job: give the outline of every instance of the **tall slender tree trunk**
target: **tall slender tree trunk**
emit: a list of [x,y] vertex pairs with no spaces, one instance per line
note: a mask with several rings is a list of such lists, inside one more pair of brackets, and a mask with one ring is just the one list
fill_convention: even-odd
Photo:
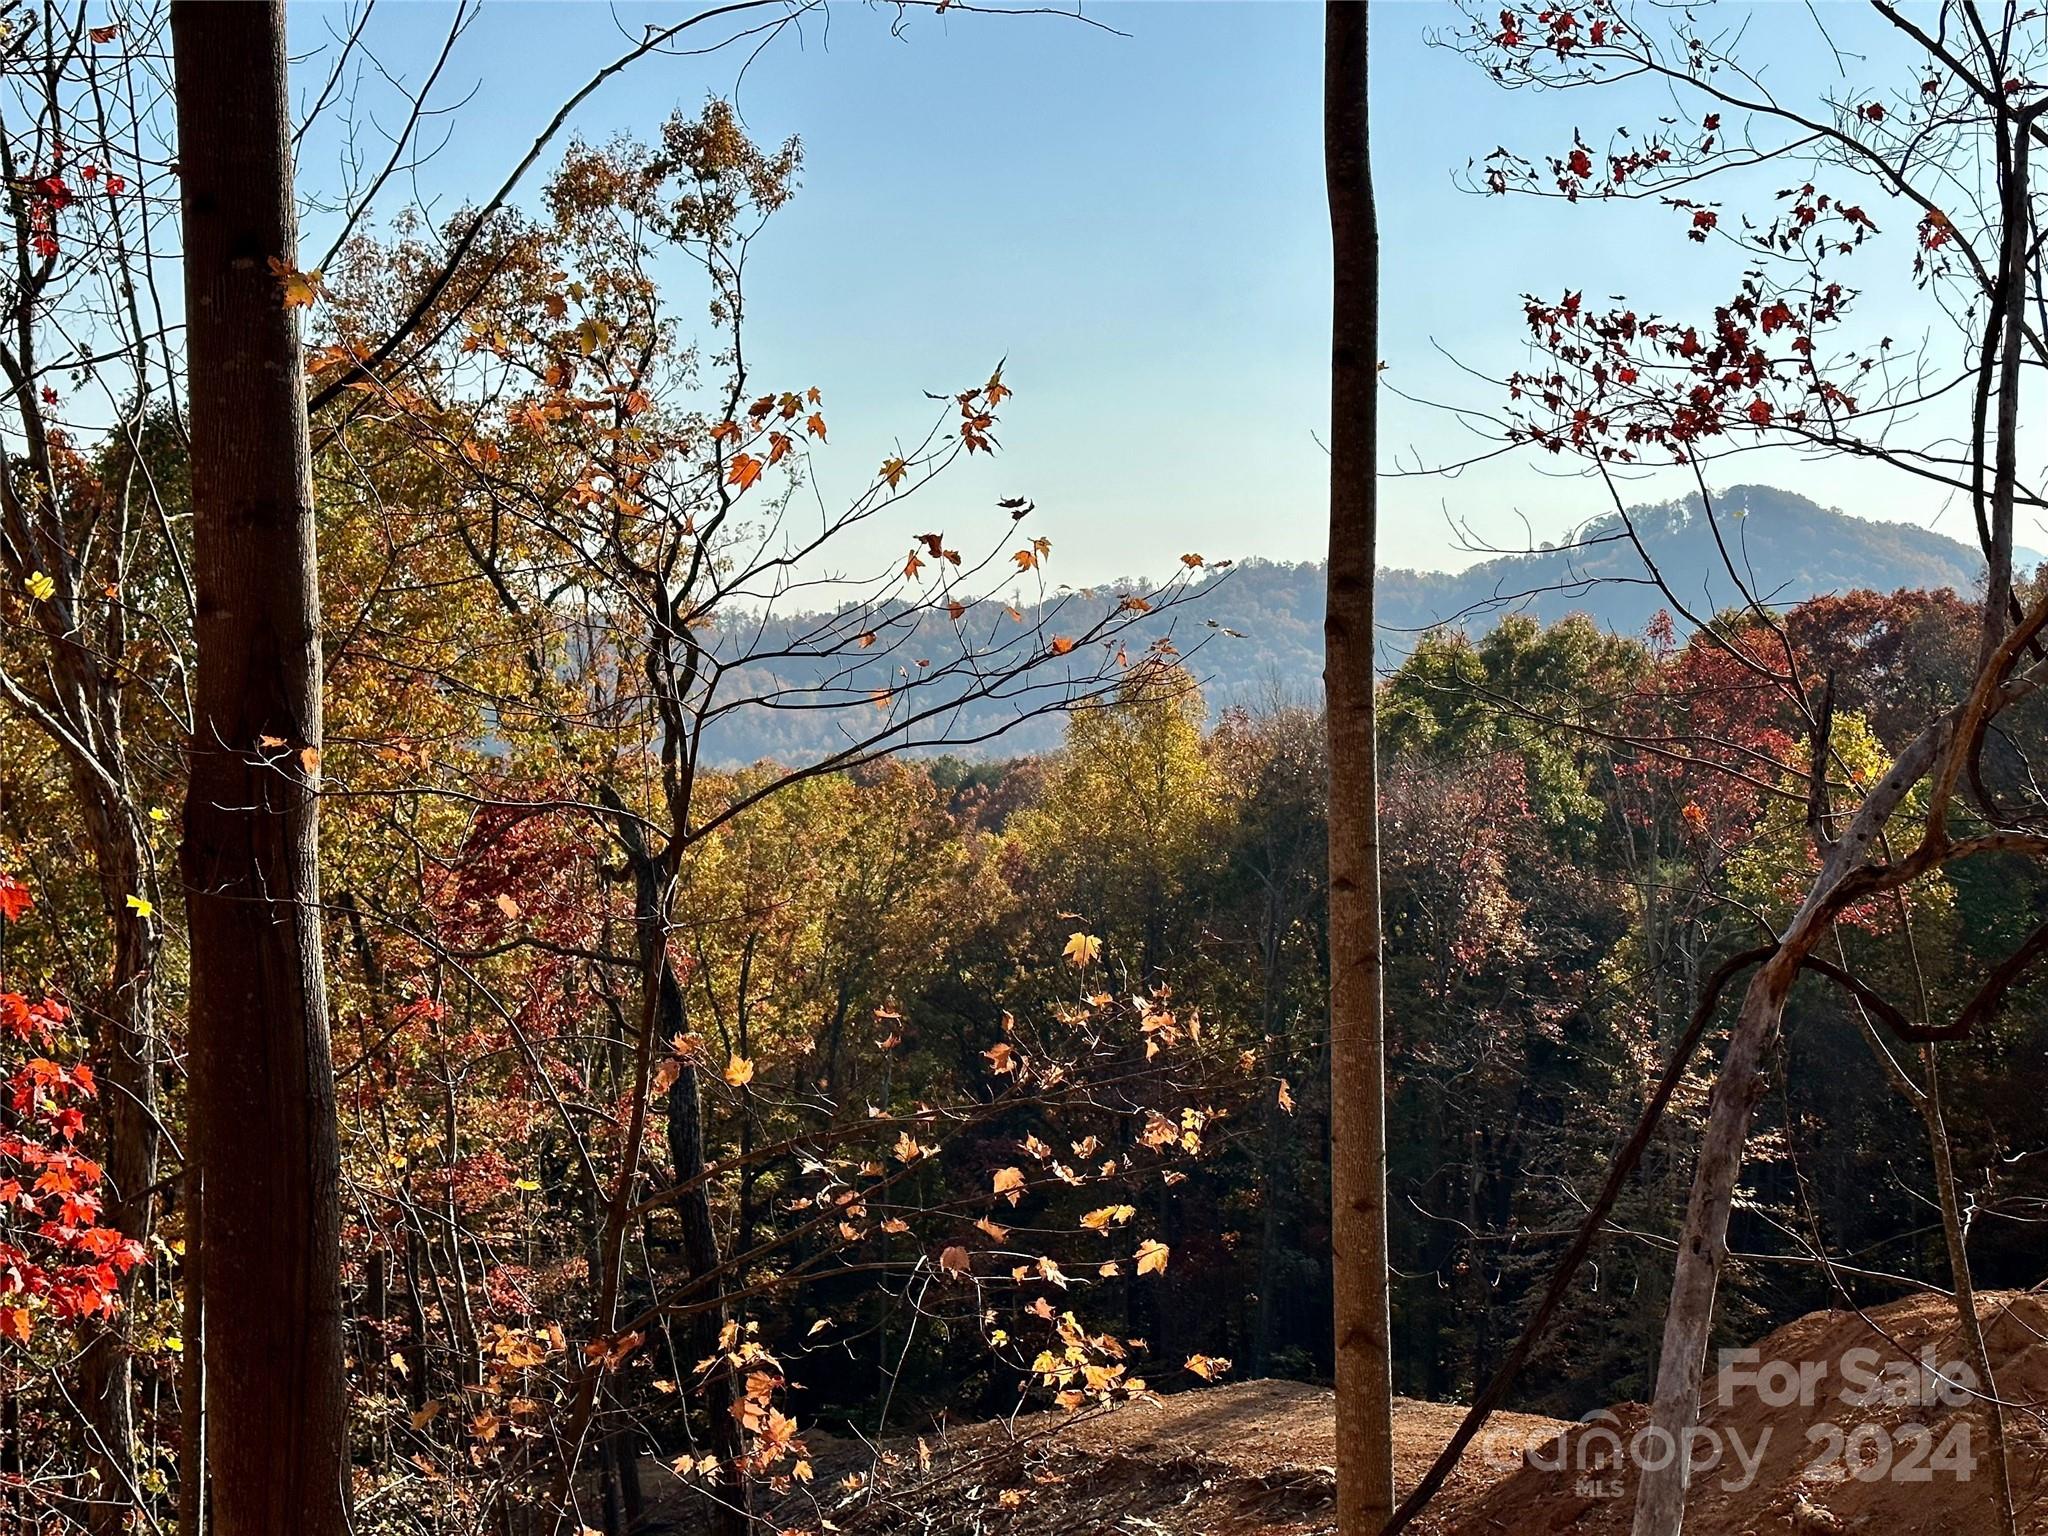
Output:
[[198,667],[183,859],[191,950],[191,1140],[205,1194],[204,1236],[197,1257],[206,1324],[206,1473],[212,1528],[223,1536],[343,1536],[348,1486],[339,1258],[338,1145],[319,915],[317,805],[321,656],[309,440],[298,327],[274,268],[297,265],[283,4],[177,0],[171,9],[183,202]]
[[1330,0],[1326,7],[1325,152],[1333,257],[1330,455],[1330,535],[1325,675],[1329,756],[1329,878],[1331,1129],[1338,1529],[1342,1536],[1368,1536],[1390,1519],[1394,1504],[1386,1212],[1383,974],[1377,808],[1374,592],[1376,544],[1376,437],[1378,240],[1369,155],[1368,8],[1361,0]]

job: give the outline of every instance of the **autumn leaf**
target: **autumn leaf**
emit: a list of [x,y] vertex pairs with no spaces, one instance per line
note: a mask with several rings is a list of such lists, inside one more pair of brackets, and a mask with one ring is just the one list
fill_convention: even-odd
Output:
[[1184,566],[1191,568],[1198,568],[1204,564],[1204,557],[1198,553],[1184,553],[1179,559]]
[[146,920],[153,916],[153,904],[147,897],[131,894],[125,898],[126,907],[140,918]]
[[902,458],[891,458],[884,461],[880,471],[880,478],[893,490],[899,486],[907,471],[907,465]]
[[321,272],[317,269],[310,272],[302,272],[274,256],[268,262],[271,273],[279,279],[286,309],[310,306],[325,295]]
[[1072,933],[1063,950],[1063,954],[1068,963],[1078,969],[1083,969],[1099,958],[1101,951],[1101,941],[1099,937],[1081,932]]
[[1051,655],[1056,656],[1066,655],[1074,649],[1076,642],[1071,638],[1063,636],[1054,636],[1049,643],[1049,650]]
[[745,453],[736,453],[729,464],[725,482],[744,491],[756,481],[762,472],[763,464],[759,458]]
[[517,900],[509,894],[500,892],[493,899],[496,906],[503,915],[510,919],[518,919],[521,915],[521,907]]
[[1197,1354],[1189,1357],[1185,1363],[1185,1368],[1205,1381],[1213,1381],[1218,1376],[1228,1372],[1231,1366],[1230,1359]]
[[1295,1107],[1295,1100],[1290,1090],[1290,1086],[1285,1078],[1280,1078],[1278,1085],[1276,1101],[1279,1108],[1285,1112],[1292,1113]]
[[963,1275],[970,1274],[972,1269],[971,1256],[965,1247],[958,1245],[950,1245],[943,1250],[940,1256],[940,1267],[948,1273]]
[[1161,1273],[1166,1269],[1170,1253],[1169,1246],[1148,1238],[1140,1244],[1135,1254],[1137,1273],[1141,1275]]
[[745,1086],[753,1080],[755,1073],[753,1060],[735,1055],[730,1060],[724,1070],[723,1076],[726,1082],[735,1088]]
[[1019,1168],[1012,1166],[1000,1169],[993,1175],[993,1193],[1005,1196],[1013,1206],[1017,1205],[1026,1186],[1026,1177]]
[[34,601],[46,601],[55,593],[55,580],[42,571],[38,570],[30,575],[24,582],[25,588]]

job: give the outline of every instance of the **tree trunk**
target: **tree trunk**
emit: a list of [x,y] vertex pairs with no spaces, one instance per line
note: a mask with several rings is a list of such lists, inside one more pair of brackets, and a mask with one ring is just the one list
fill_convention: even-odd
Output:
[[1346,0],[1326,5],[1325,150],[1333,257],[1330,455],[1330,535],[1325,676],[1329,749],[1329,888],[1332,1226],[1339,1532],[1344,1536],[1377,1532],[1392,1515],[1391,1375],[1385,1194],[1384,1031],[1377,803],[1374,595],[1376,538],[1377,234],[1370,166],[1367,92],[1368,6]]
[[205,1193],[204,1237],[197,1256],[206,1323],[206,1468],[212,1527],[223,1536],[343,1536],[348,1486],[339,1258],[338,1146],[318,907],[317,768],[321,730],[319,613],[308,431],[298,327],[274,269],[296,265],[283,3],[177,2],[172,13],[184,229],[197,651],[196,719],[183,848],[191,955],[191,1144]]

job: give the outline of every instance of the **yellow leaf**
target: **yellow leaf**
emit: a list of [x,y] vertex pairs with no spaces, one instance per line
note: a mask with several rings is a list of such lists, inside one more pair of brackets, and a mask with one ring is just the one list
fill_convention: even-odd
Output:
[[138,895],[128,895],[126,899],[126,906],[144,920],[151,918],[154,910],[153,904],[148,898]]
[[1278,1087],[1276,1101],[1279,1108],[1288,1113],[1292,1113],[1295,1107],[1295,1101],[1286,1078],[1280,1078]]
[[884,461],[879,474],[892,491],[897,488],[906,474],[907,468],[905,461],[900,458],[891,458]]
[[1006,1195],[1013,1206],[1017,1204],[1026,1185],[1025,1176],[1020,1169],[1013,1166],[1000,1169],[993,1176],[993,1193],[1000,1195]]
[[276,257],[271,257],[268,264],[270,270],[278,279],[283,292],[284,305],[288,309],[310,306],[325,295],[321,271],[302,272]]
[[749,1059],[734,1055],[724,1070],[724,1078],[731,1086],[742,1087],[751,1082],[755,1074],[754,1063]]
[[24,585],[30,596],[37,601],[45,601],[53,595],[55,590],[55,582],[49,575],[39,570],[27,577]]
[[1169,1247],[1154,1240],[1147,1239],[1140,1244],[1134,1256],[1137,1262],[1137,1274],[1142,1275],[1160,1273],[1166,1269],[1170,1253]]
[[1186,1369],[1207,1381],[1213,1381],[1218,1376],[1228,1372],[1231,1366],[1230,1359],[1197,1354],[1189,1357],[1185,1363]]
[[1064,958],[1075,968],[1083,968],[1099,958],[1101,951],[1101,941],[1099,937],[1081,932],[1072,933],[1063,951]]

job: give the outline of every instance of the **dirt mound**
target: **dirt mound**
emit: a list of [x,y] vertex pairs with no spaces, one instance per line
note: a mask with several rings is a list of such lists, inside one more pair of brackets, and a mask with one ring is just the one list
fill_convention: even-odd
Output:
[[[1779,1329],[1709,1380],[1686,1527],[1689,1536],[1753,1536],[1867,1532],[1877,1536],[1992,1536],[1996,1531],[1990,1440],[1950,1300],[1923,1294],[1870,1312],[1817,1312]],[[1641,1436],[1647,1415],[1639,1404],[1596,1415],[1530,1454],[1529,1463],[1456,1511],[1455,1536],[1619,1535],[1629,1529],[1637,1464],[1665,1453],[1655,1436]],[[1992,1293],[1979,1298],[1979,1311],[2006,1416],[2015,1507],[2021,1532],[2048,1536],[2048,1298],[2030,1293]]]
[[[896,1437],[881,1446],[808,1432],[816,1478],[773,1512],[782,1531],[931,1536],[1322,1536],[1333,1529],[1334,1409],[1329,1391],[1291,1382],[1250,1380],[1071,1417],[1052,1413]],[[1925,1294],[1865,1313],[1817,1312],[1777,1330],[1710,1380],[1686,1536],[1996,1536],[1989,1441],[1949,1299]],[[1525,1415],[1496,1415],[1414,1531],[1425,1536],[1626,1536],[1636,1481],[1630,1451],[1648,1417],[1640,1405],[1624,1405],[1575,1424]],[[2048,1295],[1996,1292],[1979,1300],[2006,1418],[2016,1509],[2024,1536],[2048,1536]],[[1396,1412],[1397,1479],[1413,1486],[1464,1414],[1460,1406],[1399,1400]],[[698,1530],[683,1503],[659,1497],[647,1532]]]
[[[916,1442],[891,1441],[888,1452],[898,1460],[888,1496],[826,1491],[843,1475],[873,1466],[872,1450],[809,1436],[818,1470],[819,1506],[806,1511],[792,1502],[776,1512],[778,1523],[797,1530],[822,1530],[824,1518],[848,1533],[917,1532],[927,1536],[1077,1536],[1301,1536],[1330,1529],[1334,1497],[1334,1418],[1331,1392],[1292,1381],[1260,1380],[1185,1392],[1077,1417],[1043,1413],[923,1438],[929,1468],[918,1472]],[[1421,1536],[1449,1536],[1459,1506],[1523,1464],[1524,1453],[1570,1427],[1555,1419],[1504,1413],[1491,1421],[1426,1519],[1414,1527]],[[1456,1406],[1398,1400],[1396,1407],[1396,1471],[1406,1485],[1417,1480],[1463,1416]]]

